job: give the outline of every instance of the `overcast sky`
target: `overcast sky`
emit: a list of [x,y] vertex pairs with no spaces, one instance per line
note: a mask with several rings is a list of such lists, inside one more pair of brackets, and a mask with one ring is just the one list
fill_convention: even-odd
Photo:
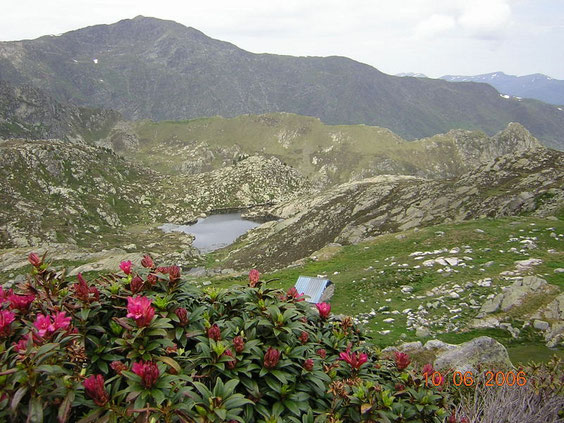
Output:
[[386,73],[419,72],[434,77],[449,74],[471,75],[496,71],[519,75],[542,73],[564,80],[564,0],[286,0],[276,3],[266,0],[173,0],[22,0],[14,1],[6,0],[0,15],[0,41],[28,39],[48,34],[57,34],[90,25],[112,22],[141,15],[173,20],[198,29],[212,37],[233,43],[248,51],[307,56],[343,55],[371,65]]

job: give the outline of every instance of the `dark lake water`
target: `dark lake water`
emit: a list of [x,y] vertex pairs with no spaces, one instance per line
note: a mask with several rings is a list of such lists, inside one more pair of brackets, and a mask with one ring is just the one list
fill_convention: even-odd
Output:
[[197,223],[190,225],[180,225],[168,223],[159,227],[166,232],[178,231],[188,233],[194,235],[195,239],[193,245],[203,253],[206,253],[229,245],[235,241],[238,237],[254,227],[259,226],[259,223],[248,220],[241,217],[241,213],[224,214],[212,215],[205,218],[200,218]]

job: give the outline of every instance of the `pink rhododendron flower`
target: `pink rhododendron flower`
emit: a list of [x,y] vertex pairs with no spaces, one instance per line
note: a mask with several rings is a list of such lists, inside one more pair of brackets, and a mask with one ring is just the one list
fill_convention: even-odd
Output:
[[55,331],[55,327],[51,320],[49,315],[45,316],[42,314],[38,314],[33,324],[37,331],[39,336],[42,337]]
[[119,266],[122,271],[126,274],[128,275],[132,273],[131,272],[132,262],[129,260],[125,261],[122,261]]
[[302,292],[300,295],[295,287],[291,287],[287,292],[286,296],[286,300],[298,302],[305,301],[304,295]]
[[84,387],[85,387],[85,391],[88,396],[94,400],[95,404],[101,407],[105,405],[109,400],[109,395],[104,387],[104,377],[100,374],[92,375],[82,382]]
[[8,296],[8,300],[10,303],[10,309],[17,309],[23,312],[27,312],[29,309],[31,304],[35,299],[35,295],[22,295],[12,294]]
[[252,269],[249,273],[249,286],[251,287],[255,287],[257,284],[260,278],[260,272],[256,269]]
[[340,352],[339,359],[346,362],[354,369],[359,369],[363,364],[367,362],[368,356],[364,353],[351,353],[349,348],[347,348],[346,352]]
[[319,312],[319,314],[322,319],[326,319],[329,317],[331,310],[331,305],[327,303],[317,303],[316,306]]
[[66,316],[66,312],[57,312],[54,317],[53,320],[53,325],[55,329],[55,330],[62,329],[68,329],[70,325],[72,319],[71,318]]
[[1,311],[0,312],[0,336],[4,337],[9,335],[10,331],[10,327],[11,323],[15,320],[15,314],[7,310],[3,310]]
[[154,308],[151,306],[152,300],[146,297],[139,296],[137,297],[128,297],[128,304],[127,309],[128,313],[126,317],[131,318],[135,321],[138,327],[148,326],[151,322],[154,316],[155,312]]
[[151,388],[154,384],[158,378],[160,373],[156,364],[150,361],[146,362],[141,361],[133,364],[132,371],[136,374],[141,377],[143,385],[147,388]]

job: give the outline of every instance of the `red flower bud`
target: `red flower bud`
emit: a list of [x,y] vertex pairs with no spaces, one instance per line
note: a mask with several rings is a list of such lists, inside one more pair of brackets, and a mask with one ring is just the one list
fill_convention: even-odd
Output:
[[187,309],[182,307],[178,307],[180,308],[175,309],[175,313],[179,320],[179,325],[183,327],[187,326],[189,322],[189,318]]
[[410,363],[411,362],[409,356],[405,353],[395,351],[395,363],[398,370],[402,370],[406,368]]
[[424,365],[422,371],[423,376],[425,376],[430,377],[435,371],[432,364],[428,363]]
[[143,289],[144,282],[143,279],[139,276],[136,276],[131,280],[130,285],[130,289],[133,295],[139,292]]
[[104,379],[102,375],[98,374],[96,375],[92,375],[82,382],[85,389],[87,395],[94,400],[95,404],[101,407],[105,405],[109,400],[109,396],[107,392],[104,387]]
[[240,353],[244,351],[245,345],[244,339],[240,336],[236,336],[233,340],[233,342],[234,348],[237,353]]
[[154,268],[154,262],[150,255],[144,255],[143,259],[141,260],[141,264],[143,267],[151,269]]
[[249,273],[249,286],[251,287],[255,287],[257,284],[260,278],[260,274],[258,270],[256,269],[252,269]]
[[221,331],[217,324],[214,324],[209,328],[207,332],[208,338],[212,339],[216,341],[220,341],[221,339]]
[[158,277],[154,274],[152,273],[147,276],[147,282],[152,286],[153,286],[157,283]]
[[273,369],[278,364],[280,357],[280,353],[278,350],[274,349],[270,346],[269,348],[266,353],[265,352],[263,366],[268,369]]
[[303,368],[308,371],[312,371],[314,366],[314,361],[311,359],[306,359],[303,364]]
[[401,391],[405,390],[405,385],[404,385],[400,383],[396,383],[395,386],[395,390],[397,391]]
[[[233,369],[236,367],[237,361],[238,360],[234,359],[226,362],[227,368],[232,370]],[[227,349],[223,354],[226,356],[231,357],[235,357],[230,349]]]
[[179,266],[170,266],[169,269],[169,278],[170,282],[174,282],[180,279],[181,270]]
[[326,357],[326,350],[324,349],[318,349],[316,352],[318,356],[319,356],[323,359],[327,358]]
[[317,303],[316,306],[319,312],[319,314],[322,319],[326,319],[329,317],[331,310],[331,305],[327,303]]
[[143,385],[147,388],[150,388],[154,385],[160,374],[157,365],[154,363],[149,361],[147,362],[140,361],[133,364],[132,371],[136,374],[141,377]]
[[307,332],[303,331],[302,331],[300,336],[299,339],[302,345],[306,344],[307,343],[309,338],[309,334]]
[[338,360],[342,360],[346,362],[354,369],[359,369],[366,362],[368,358],[367,354],[363,353],[351,353],[349,347],[346,352],[341,352]]
[[28,255],[28,259],[29,261],[34,267],[38,268],[42,265],[42,261],[36,253],[31,253]]

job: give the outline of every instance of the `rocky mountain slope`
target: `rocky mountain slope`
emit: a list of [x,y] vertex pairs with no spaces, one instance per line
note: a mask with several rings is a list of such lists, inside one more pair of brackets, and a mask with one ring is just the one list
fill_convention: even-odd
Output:
[[332,126],[323,124],[319,119],[284,113],[276,113],[256,116],[248,115],[227,119],[218,117],[182,122],[153,122],[143,121],[119,127],[97,143],[133,157],[150,167],[172,174],[195,174],[221,168],[249,155],[258,154],[276,158],[298,170],[316,185],[322,187],[383,174],[411,175],[429,178],[446,178],[458,176],[476,166],[495,157],[513,152],[526,151],[541,145],[522,125],[512,123],[492,138],[479,131],[452,130],[447,133],[411,142],[406,141],[389,130],[383,128],[360,125],[347,125]]
[[110,128],[114,127],[121,118],[119,113],[109,110],[84,108],[60,103],[40,90],[28,85],[17,86],[0,80],[0,139],[16,138],[39,139],[64,139],[77,142],[86,142],[106,136]]
[[69,32],[59,36],[47,36],[32,40],[0,43],[0,78],[14,83],[27,83],[44,90],[59,100],[83,106],[94,106],[118,110],[128,118],[181,119],[220,115],[228,117],[242,114],[284,111],[318,117],[324,122],[334,124],[354,124],[361,123],[385,127],[408,139],[430,136],[456,128],[479,129],[491,134],[502,129],[511,121],[520,122],[538,138],[550,145],[563,147],[564,127],[562,112],[555,107],[537,102],[502,98],[493,87],[483,84],[453,84],[445,81],[420,78],[402,78],[384,74],[372,67],[343,57],[296,57],[249,53],[231,44],[209,38],[202,33],[174,22],[142,17],[138,17],[109,25],[99,25]]
[[[243,208],[259,205],[270,204],[289,199],[307,189],[307,183],[299,173],[274,158],[269,159],[253,156],[229,166],[205,174],[171,177],[125,159],[109,149],[54,140],[50,141],[9,140],[0,142],[0,194],[4,201],[0,214],[0,248],[55,242],[91,246],[96,242],[101,248],[118,244],[128,237],[129,225],[154,225],[159,222],[188,223],[202,213],[224,208]],[[121,233],[122,239],[115,238]]]
[[451,221],[460,221],[482,217],[493,217],[517,215],[522,213],[555,214],[564,201],[564,153],[540,148],[517,155],[504,155],[451,180],[432,180],[408,176],[381,176],[343,184],[326,191],[313,198],[299,198],[268,211],[283,220],[264,224],[248,233],[240,243],[231,247],[225,258],[226,266],[247,268],[260,264],[265,270],[286,266],[309,255],[331,243],[352,244],[385,233],[399,231]]
[[546,75],[540,74],[534,74],[522,76],[508,75],[502,72],[491,73],[472,76],[452,75],[445,75],[440,78],[452,82],[477,82],[490,84],[501,93],[524,98],[531,98],[555,105],[564,105],[564,81],[552,78]]

